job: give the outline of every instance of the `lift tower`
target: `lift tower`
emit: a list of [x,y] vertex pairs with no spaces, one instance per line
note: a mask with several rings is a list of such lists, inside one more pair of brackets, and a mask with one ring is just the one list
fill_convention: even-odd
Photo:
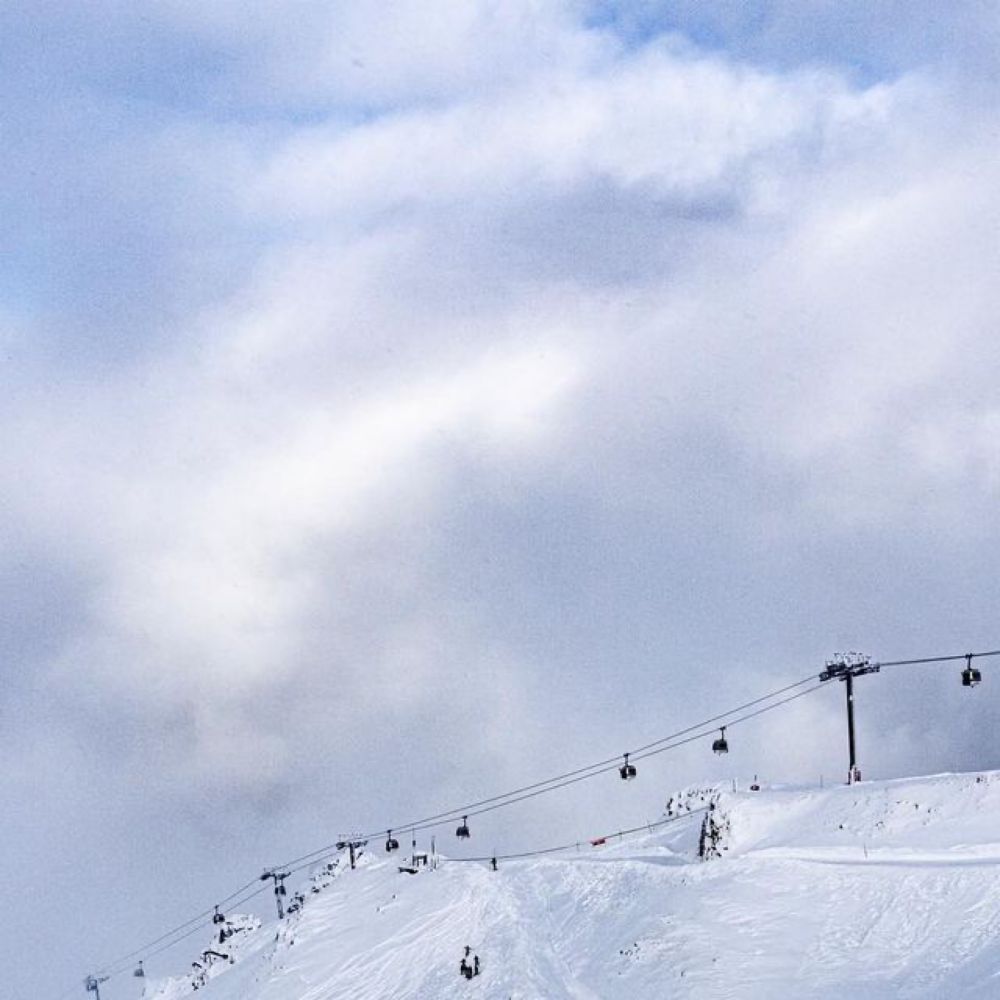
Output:
[[283,904],[283,898],[287,895],[287,891],[284,885],[284,880],[291,874],[287,872],[282,873],[275,869],[269,869],[264,871],[260,878],[261,881],[273,880],[274,892],[279,920],[283,920],[285,915]]
[[108,981],[109,976],[99,976],[90,975],[85,978],[84,982],[85,990],[89,993],[95,993],[95,1000],[100,1000],[100,994],[99,987],[100,983]]
[[846,694],[849,754],[848,784],[852,784],[860,780],[861,775],[857,766],[854,718],[854,706],[853,679],[864,674],[879,672],[880,664],[872,664],[868,655],[851,652],[840,655],[826,664],[826,669],[818,676],[821,682],[837,679],[845,682]]

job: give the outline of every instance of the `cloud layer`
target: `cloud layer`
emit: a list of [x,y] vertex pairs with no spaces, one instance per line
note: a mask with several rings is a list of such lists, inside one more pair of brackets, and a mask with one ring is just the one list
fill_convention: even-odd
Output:
[[[851,7],[849,32],[827,12],[807,26],[774,3],[753,23],[721,4],[713,18],[680,4],[668,24],[640,5],[423,4],[259,6],[157,2],[142,13],[108,1],[72,13],[55,4],[13,12],[9,37],[12,141],[4,144],[7,271],[0,287],[0,339],[9,389],[0,404],[8,441],[1,469],[5,671],[2,783],[24,806],[6,844],[23,886],[57,853],[74,867],[66,906],[94,927],[66,953],[64,976],[114,951],[126,927],[155,931],[266,859],[312,847],[332,831],[430,811],[636,744],[810,672],[844,646],[889,656],[995,646],[998,455],[996,239],[999,206],[991,77],[974,55],[996,20],[974,5],[942,27],[933,53],[886,14]],[[485,835],[519,844],[631,811],[652,815],[673,786],[741,771],[797,781],[842,771],[840,697],[824,692],[737,736],[742,756],[723,765],[695,749],[656,765],[641,803],[618,788],[493,821]],[[995,712],[934,672],[866,681],[861,708],[866,765],[879,774],[1000,764],[983,735]],[[117,892],[140,885],[110,916],[100,882]],[[41,988],[28,961],[23,990]]]

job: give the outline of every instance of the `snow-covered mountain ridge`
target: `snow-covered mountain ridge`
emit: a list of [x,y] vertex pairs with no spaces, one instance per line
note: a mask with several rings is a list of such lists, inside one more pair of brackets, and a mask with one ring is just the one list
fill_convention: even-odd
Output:
[[[644,998],[779,998],[1000,997],[1000,771],[896,780],[828,788],[768,788],[755,792],[693,790],[669,800],[666,813],[680,818],[654,832],[560,855],[488,865],[447,860],[413,875],[399,872],[399,854],[387,857],[376,843],[352,872],[345,863],[317,874],[301,908],[279,924],[273,919],[218,943],[218,932],[206,945],[228,957],[211,960],[203,973],[147,984],[143,1000],[173,1000],[194,995],[205,1000],[437,1000],[450,997],[640,1000]],[[466,944],[481,961],[481,974],[468,980],[458,974]],[[711,860],[698,857],[705,817],[713,830]]]

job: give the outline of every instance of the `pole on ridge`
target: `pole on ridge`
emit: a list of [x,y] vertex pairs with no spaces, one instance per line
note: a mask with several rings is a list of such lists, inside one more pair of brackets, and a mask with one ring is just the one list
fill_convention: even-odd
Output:
[[854,711],[854,693],[853,682],[854,678],[865,674],[879,672],[880,664],[872,664],[868,655],[853,652],[849,652],[827,662],[825,670],[818,676],[821,682],[837,679],[845,682],[848,735],[849,767],[847,783],[853,784],[861,780],[861,774],[857,764]]
[[99,984],[108,980],[108,976],[97,977],[93,975],[89,975],[85,978],[84,983],[86,992],[95,994],[95,1000],[100,1000]]
[[284,919],[283,897],[287,895],[287,891],[284,885],[284,880],[289,876],[289,872],[280,873],[276,870],[266,870],[260,877],[261,881],[273,880],[274,892],[279,920]]

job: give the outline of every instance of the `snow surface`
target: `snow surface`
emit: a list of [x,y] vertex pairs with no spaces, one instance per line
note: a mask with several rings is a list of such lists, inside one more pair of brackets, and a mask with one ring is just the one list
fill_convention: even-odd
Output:
[[[643,998],[925,998],[1000,997],[1000,771],[899,780],[830,788],[767,788],[754,792],[692,790],[670,799],[666,813],[683,817],[656,832],[550,857],[503,862],[495,873],[488,865],[439,859],[438,867],[410,875],[399,872],[400,854],[365,853],[354,872],[343,862],[321,871],[303,889],[304,905],[290,917],[240,932],[229,961],[215,960],[203,975],[147,982],[143,1000],[175,1000],[195,994],[204,1000],[440,1000],[453,997],[636,1000]],[[711,796],[718,839],[713,861],[697,857],[703,813],[693,813]],[[467,982],[458,972],[466,944],[481,960],[481,975]]]

